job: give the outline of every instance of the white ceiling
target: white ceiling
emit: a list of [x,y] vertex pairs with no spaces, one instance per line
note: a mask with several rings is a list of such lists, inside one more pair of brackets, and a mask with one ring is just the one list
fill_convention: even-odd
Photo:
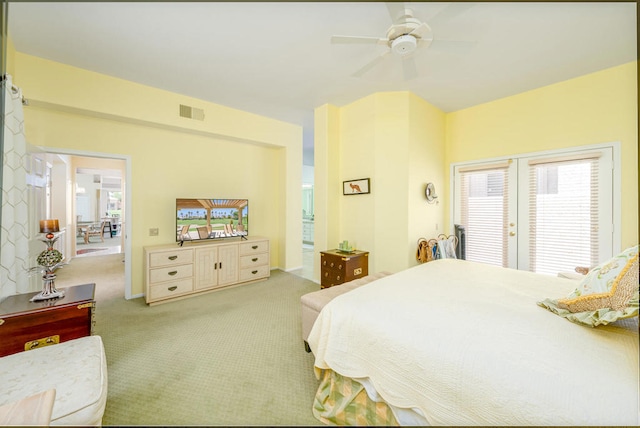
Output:
[[437,42],[415,53],[418,77],[404,82],[401,60],[388,55],[383,63],[358,79],[351,75],[386,50],[387,46],[358,44],[348,45],[331,44],[331,35],[354,35],[384,37],[393,20],[384,2],[226,3],[216,2],[114,3],[49,2],[45,3],[9,3],[9,33],[18,51],[304,126],[305,147],[312,145],[313,109],[326,103],[342,106],[374,92],[409,90],[447,113],[628,62],[637,59],[636,2],[566,3],[460,3],[406,2],[405,6],[414,10],[415,16],[431,26],[434,39],[474,41],[470,48],[439,46]]

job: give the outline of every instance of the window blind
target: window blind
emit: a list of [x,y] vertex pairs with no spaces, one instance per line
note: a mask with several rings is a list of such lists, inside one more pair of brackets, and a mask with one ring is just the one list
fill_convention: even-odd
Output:
[[460,223],[466,227],[466,259],[472,261],[507,267],[508,261],[508,232],[507,228],[508,220],[508,190],[509,186],[507,170],[509,163],[497,165],[492,165],[491,168],[483,167],[475,169],[467,168],[459,170],[460,190]]
[[529,163],[529,269],[534,272],[554,275],[562,271],[573,271],[578,266],[592,267],[598,263],[598,175],[599,153],[595,153],[588,157],[567,160],[550,158],[545,161],[537,160]]

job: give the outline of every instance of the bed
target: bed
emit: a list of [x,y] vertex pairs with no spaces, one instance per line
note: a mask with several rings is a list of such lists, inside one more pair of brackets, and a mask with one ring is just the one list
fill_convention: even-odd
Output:
[[[314,354],[316,376],[322,381],[314,405],[314,415],[323,422],[340,424],[467,425],[640,425],[639,398],[638,317],[626,318],[593,328],[574,323],[539,306],[538,301],[567,295],[576,289],[577,281],[458,260],[444,259],[423,264],[375,281],[337,297],[324,307],[311,330],[308,342]],[[635,287],[637,300],[637,254]]]

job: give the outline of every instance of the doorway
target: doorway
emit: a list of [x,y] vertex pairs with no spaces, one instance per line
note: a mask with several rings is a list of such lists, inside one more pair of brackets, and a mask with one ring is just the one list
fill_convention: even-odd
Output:
[[76,222],[75,257],[93,257],[111,254],[119,254],[123,252],[122,220],[125,206],[123,198],[124,164],[123,160],[89,158],[73,156],[75,178],[73,188],[75,195],[75,209],[72,215]]
[[552,275],[582,267],[591,267],[608,258],[617,251],[613,226],[617,218],[613,196],[617,194],[615,186],[617,173],[613,166],[616,145],[598,145],[571,151],[556,151],[522,155],[511,158],[453,165],[453,222],[464,226],[466,231],[466,255],[468,260]]
[[[82,281],[96,282],[91,277],[112,280],[117,277],[119,297],[129,299],[133,298],[131,291],[131,246],[129,238],[131,186],[128,178],[131,174],[131,161],[130,156],[48,148],[44,153],[53,166],[50,197],[55,210],[66,230],[66,254],[70,255],[70,264],[61,271],[59,277],[73,275],[82,267],[82,272],[87,272],[87,279],[81,275]],[[78,214],[81,221],[94,225],[95,235],[88,237],[88,244],[85,240],[84,228],[88,225],[79,223]],[[103,219],[112,220],[102,230],[101,237],[96,231],[103,223]],[[96,289],[96,295],[102,292]]]

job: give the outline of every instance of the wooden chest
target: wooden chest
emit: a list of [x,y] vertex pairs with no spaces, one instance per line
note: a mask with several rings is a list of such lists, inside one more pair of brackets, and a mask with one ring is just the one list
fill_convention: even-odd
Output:
[[348,253],[337,250],[329,250],[320,252],[321,260],[321,288],[325,288],[351,281],[368,275],[368,257],[369,253],[365,251],[356,251]]
[[64,288],[65,296],[59,299],[35,302],[28,300],[37,293],[20,294],[7,297],[0,302],[0,357],[36,348],[91,335],[92,331],[95,303],[94,299],[95,283]]

